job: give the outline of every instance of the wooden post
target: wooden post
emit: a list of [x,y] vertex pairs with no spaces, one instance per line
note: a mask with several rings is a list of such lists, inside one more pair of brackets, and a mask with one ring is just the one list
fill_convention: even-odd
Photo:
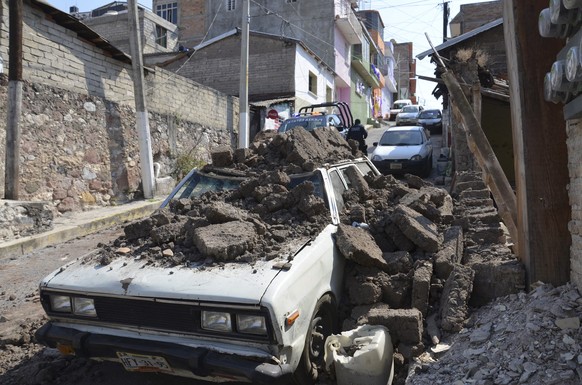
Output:
[[8,100],[8,111],[6,133],[5,176],[5,198],[15,200],[19,199],[19,189],[20,173],[19,168],[20,158],[20,120],[22,105],[22,81],[23,77],[22,62],[22,45],[23,33],[22,16],[23,0],[9,0],[9,77]]
[[447,87],[450,95],[454,101],[450,105],[459,110],[457,115],[461,117],[461,125],[466,131],[469,146],[484,173],[485,182],[490,189],[497,204],[500,216],[508,229],[516,247],[518,247],[517,216],[516,198],[512,189],[490,145],[488,140],[482,130],[480,123],[477,119],[465,95],[454,74],[449,71],[445,71],[441,76]]
[[569,281],[571,236],[568,227],[571,216],[567,186],[569,181],[566,125],[561,105],[545,102],[543,89],[544,76],[550,69],[566,40],[542,38],[538,31],[538,20],[540,12],[549,5],[547,0],[504,0],[504,30],[509,74],[518,210],[518,227],[519,257],[525,264],[528,284],[539,281],[559,286]]

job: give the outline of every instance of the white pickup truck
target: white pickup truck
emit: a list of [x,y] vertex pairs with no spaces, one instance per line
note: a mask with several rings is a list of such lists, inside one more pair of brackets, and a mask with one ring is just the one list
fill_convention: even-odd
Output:
[[[355,184],[350,182],[348,168],[354,168],[362,175],[379,173],[367,157],[318,167],[315,171],[291,177],[292,183],[308,180],[314,184],[314,190],[324,201],[329,213],[329,222],[319,234],[286,242],[275,259],[258,259],[253,263],[185,264],[169,268],[152,265],[131,254],[117,256],[105,265],[90,255],[80,258],[45,277],[40,284],[40,298],[50,320],[35,333],[38,341],[63,353],[99,360],[118,361],[129,371],[157,372],[218,382],[239,381],[257,384],[313,384],[323,364],[324,343],[327,336],[338,331],[338,308],[343,284],[344,259],[337,250],[334,239],[343,205],[342,193]],[[199,170],[191,173],[178,185],[167,201],[201,194],[207,191],[236,188],[242,178],[206,173]]]

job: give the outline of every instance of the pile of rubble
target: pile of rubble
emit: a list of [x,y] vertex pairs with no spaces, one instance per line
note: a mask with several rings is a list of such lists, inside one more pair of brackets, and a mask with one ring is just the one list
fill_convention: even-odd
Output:
[[527,294],[522,292],[497,299],[475,311],[467,321],[465,327],[458,333],[453,334],[429,351],[424,353],[411,365],[406,385],[442,384],[453,385],[526,384],[573,385],[582,383],[582,329],[580,325],[582,314],[582,298],[576,287],[568,284],[557,288],[547,285],[541,285]]
[[[345,282],[347,297],[341,305],[344,331],[362,324],[380,324],[389,328],[401,370],[413,358],[440,341],[442,333],[454,333],[463,329],[471,306],[480,306],[497,297],[519,292],[524,288],[525,271],[512,253],[489,191],[478,173],[458,174],[451,193],[410,174],[402,181],[390,176],[362,176],[354,170],[347,169],[353,187],[342,196],[345,206],[336,238],[338,248],[348,261]],[[158,266],[171,266],[200,261],[207,263],[252,263],[258,258],[273,259],[281,252],[284,241],[316,235],[329,221],[323,200],[315,194],[312,183],[303,183],[288,191],[289,175],[313,170],[321,165],[361,155],[353,142],[349,144],[334,130],[320,129],[311,132],[296,130],[255,141],[248,149],[233,151],[227,148],[214,151],[211,169],[229,169],[231,173],[250,176],[238,190],[203,194],[200,198],[175,200],[166,208],[158,211],[148,218],[125,227],[125,236],[103,250],[98,257],[103,265],[120,254],[132,253]]]

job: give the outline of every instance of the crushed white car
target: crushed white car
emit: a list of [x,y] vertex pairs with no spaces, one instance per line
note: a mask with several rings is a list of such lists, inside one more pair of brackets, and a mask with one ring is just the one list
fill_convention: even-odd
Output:
[[[337,306],[341,298],[344,259],[335,246],[335,236],[343,203],[342,194],[353,185],[348,178],[354,173],[379,175],[378,171],[366,157],[320,166],[311,171],[290,176],[286,188],[281,183],[268,193],[257,187],[251,194],[264,194],[262,203],[249,212],[240,211],[238,203],[226,203],[219,215],[232,216],[223,222],[211,218],[209,212],[218,194],[227,194],[232,199],[251,183],[240,173],[221,173],[219,168],[194,171],[183,180],[150,220],[168,231],[154,233],[147,221],[131,227],[132,231],[159,238],[159,248],[146,243],[130,245],[122,242],[107,250],[97,250],[57,270],[43,279],[40,285],[40,298],[49,320],[35,335],[39,342],[62,352],[98,360],[111,360],[121,363],[128,371],[157,372],[212,381],[239,381],[257,384],[314,383],[322,366],[325,338],[338,330]],[[321,208],[320,218],[327,218],[314,234],[315,223],[303,227],[281,212],[280,223],[262,223],[257,213],[278,213],[273,206],[293,197],[298,199],[287,211]],[[193,197],[208,204],[206,211],[197,209],[192,202]],[[180,216],[167,211],[178,207],[182,209]],[[176,223],[184,223],[184,233],[176,230]],[[178,249],[178,236],[186,247]],[[287,239],[283,234],[296,234]],[[189,258],[187,250],[194,250]]]

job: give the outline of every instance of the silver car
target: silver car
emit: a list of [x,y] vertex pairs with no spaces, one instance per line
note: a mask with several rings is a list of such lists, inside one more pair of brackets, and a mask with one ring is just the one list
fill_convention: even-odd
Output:
[[419,114],[423,109],[423,107],[418,105],[409,105],[402,108],[401,112],[397,114],[396,119],[396,125],[413,125],[417,124],[417,118]]

